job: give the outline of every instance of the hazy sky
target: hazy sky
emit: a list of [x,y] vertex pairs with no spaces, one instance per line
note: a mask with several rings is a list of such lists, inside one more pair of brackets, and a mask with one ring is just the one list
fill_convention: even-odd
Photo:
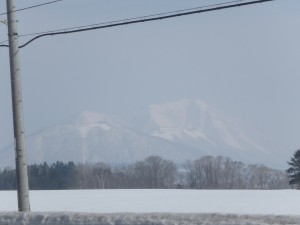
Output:
[[[270,138],[279,141],[287,148],[282,151],[293,151],[300,147],[300,87],[300,0],[275,0],[273,2],[159,21],[62,36],[42,38],[21,50],[21,70],[23,86],[25,121],[27,134],[52,124],[59,123],[69,117],[86,110],[92,110],[104,113],[117,114],[126,114],[149,104],[162,103],[183,98],[202,99],[227,114],[254,126],[261,130]],[[223,2],[219,0],[125,0],[65,0],[59,3],[17,13],[19,21],[19,34],[24,34],[134,17]],[[12,142],[12,125],[8,49],[0,48],[1,65],[0,81],[0,147]],[[39,0],[16,0],[17,9],[45,2]],[[0,41],[7,39],[6,26],[1,24]],[[5,0],[0,0],[0,13],[5,11]],[[20,38],[20,45],[29,38]]]

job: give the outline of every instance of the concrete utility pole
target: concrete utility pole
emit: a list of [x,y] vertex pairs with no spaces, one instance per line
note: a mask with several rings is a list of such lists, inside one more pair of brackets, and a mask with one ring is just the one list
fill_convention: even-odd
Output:
[[25,134],[23,116],[23,105],[20,73],[19,52],[18,42],[17,23],[14,10],[16,9],[15,7],[14,0],[6,0],[7,6],[8,33],[9,41],[10,68],[11,78],[12,105],[13,113],[14,136],[15,142],[16,166],[17,181],[18,203],[18,210],[21,212],[26,212],[30,211],[29,196],[28,174],[27,169],[27,165],[25,145]]

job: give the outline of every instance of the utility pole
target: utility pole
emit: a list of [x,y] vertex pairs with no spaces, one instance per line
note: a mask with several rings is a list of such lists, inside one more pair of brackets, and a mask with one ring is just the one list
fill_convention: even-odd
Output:
[[28,174],[27,169],[27,165],[25,145],[25,133],[23,115],[23,106],[22,93],[20,72],[19,51],[18,42],[17,21],[15,17],[15,5],[14,0],[6,0],[7,6],[7,11],[9,46],[10,65],[11,81],[12,102],[13,116],[14,135],[15,145],[16,167],[17,182],[18,204],[18,211],[22,212],[26,212],[30,211],[29,196]]

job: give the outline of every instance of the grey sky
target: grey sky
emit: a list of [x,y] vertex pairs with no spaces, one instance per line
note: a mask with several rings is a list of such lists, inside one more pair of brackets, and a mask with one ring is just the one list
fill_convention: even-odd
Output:
[[[21,50],[21,70],[23,86],[25,121],[26,129],[28,134],[49,125],[63,121],[70,116],[85,110],[94,110],[99,112],[116,114],[127,113],[149,104],[160,103],[185,98],[202,99],[227,114],[254,126],[266,133],[266,137],[279,141],[287,148],[282,150],[292,152],[299,147],[300,107],[299,101],[300,91],[300,44],[300,4],[299,0],[278,0],[273,2],[245,7],[183,17],[162,21],[127,26],[82,33],[41,39]],[[64,0],[63,2],[18,13],[20,34],[77,26],[200,6],[224,1],[216,0],[203,1],[197,0],[182,1],[178,0],[153,0],[149,1],[131,0]],[[0,118],[0,147],[12,142],[12,128],[9,73],[8,50],[1,47],[0,100],[1,105]],[[40,1],[27,0],[27,1],[16,0],[17,8],[38,4]],[[7,40],[6,26],[1,25],[1,40]],[[0,0],[0,8],[4,10],[6,1]],[[22,38],[19,43],[23,43],[28,39]]]

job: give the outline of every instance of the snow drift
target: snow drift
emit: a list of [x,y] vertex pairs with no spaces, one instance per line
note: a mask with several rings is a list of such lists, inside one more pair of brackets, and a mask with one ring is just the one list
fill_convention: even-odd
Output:
[[0,224],[21,225],[63,225],[106,225],[177,225],[181,224],[206,225],[267,225],[271,224],[273,225],[277,225],[281,224],[290,225],[300,224],[300,217],[292,216],[283,216],[259,215],[246,216],[248,215],[220,214],[98,214],[76,213],[0,213]]

